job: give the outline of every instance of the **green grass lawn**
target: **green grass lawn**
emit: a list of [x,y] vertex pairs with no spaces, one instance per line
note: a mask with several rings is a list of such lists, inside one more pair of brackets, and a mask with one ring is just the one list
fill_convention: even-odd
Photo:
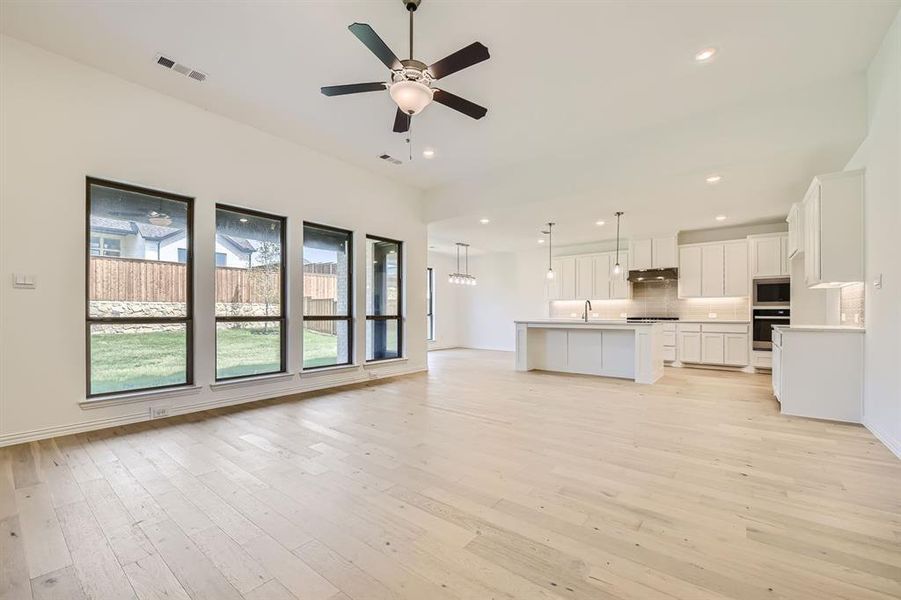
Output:
[[[91,377],[93,394],[178,384],[186,382],[185,339],[184,331],[163,331],[143,333],[97,334],[91,336]],[[265,332],[258,330],[222,328],[217,331],[217,376],[222,378],[279,371],[280,356],[279,335],[278,329]],[[337,337],[304,329],[304,357],[307,366],[327,365],[336,363]]]

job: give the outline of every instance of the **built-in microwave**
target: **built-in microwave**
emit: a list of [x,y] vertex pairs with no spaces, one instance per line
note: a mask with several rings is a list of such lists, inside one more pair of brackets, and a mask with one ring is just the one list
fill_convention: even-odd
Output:
[[787,306],[790,302],[790,278],[774,278],[772,279],[755,279],[753,283],[753,306]]

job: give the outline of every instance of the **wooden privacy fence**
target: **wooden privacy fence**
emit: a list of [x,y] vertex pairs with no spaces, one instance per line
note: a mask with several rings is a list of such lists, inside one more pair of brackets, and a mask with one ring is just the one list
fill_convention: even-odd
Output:
[[[308,314],[320,316],[331,316],[336,314],[336,301],[330,298],[324,298],[318,299],[305,296],[304,299],[303,314]],[[332,335],[337,335],[337,321],[326,321],[304,320],[304,327],[311,330]]]
[[[89,299],[97,301],[144,302],[186,302],[187,265],[179,263],[127,258],[105,257],[90,257]],[[246,268],[216,267],[215,272],[216,303],[264,303],[277,301],[280,292],[278,267],[260,267]],[[337,287],[337,278],[336,274],[304,272],[303,285],[305,306],[308,299],[322,303],[315,314],[333,314]],[[331,304],[331,312],[326,312],[325,303]]]

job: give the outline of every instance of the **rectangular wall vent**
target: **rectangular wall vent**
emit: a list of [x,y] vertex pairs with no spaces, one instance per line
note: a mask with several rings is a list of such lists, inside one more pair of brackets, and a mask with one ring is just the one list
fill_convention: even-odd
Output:
[[206,74],[176,61],[175,60],[160,54],[156,54],[156,63],[163,67],[174,71],[198,82],[204,82],[207,78]]
[[379,158],[388,162],[395,165],[399,165],[402,164],[402,161],[395,158],[387,154],[383,154],[379,156]]

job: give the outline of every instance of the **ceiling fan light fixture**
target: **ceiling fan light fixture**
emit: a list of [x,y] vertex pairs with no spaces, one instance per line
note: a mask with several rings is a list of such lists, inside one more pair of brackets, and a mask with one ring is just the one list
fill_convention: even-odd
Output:
[[389,91],[392,100],[396,103],[400,110],[409,115],[415,115],[419,113],[432,101],[434,93],[433,89],[426,85],[417,81],[403,80],[391,84]]

